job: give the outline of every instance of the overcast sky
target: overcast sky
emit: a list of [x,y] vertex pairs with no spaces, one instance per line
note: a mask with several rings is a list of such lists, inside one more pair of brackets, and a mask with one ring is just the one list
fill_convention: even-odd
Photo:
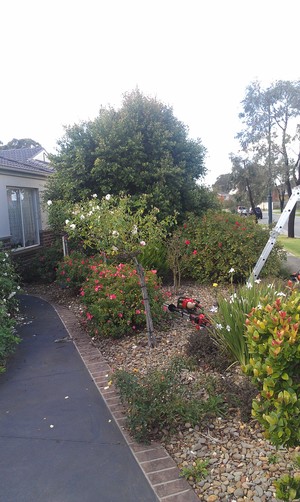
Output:
[[192,138],[200,138],[208,151],[206,164],[209,172],[205,183],[213,183],[219,174],[230,172],[229,152],[239,149],[234,137],[241,127],[238,115],[246,86],[256,79],[266,84],[276,80],[299,80],[299,22],[300,0],[104,0],[2,0],[0,9],[1,79],[0,141],[6,143],[13,138],[29,137],[39,142],[50,152],[55,151],[57,141],[64,133],[63,126],[95,118],[101,105],[119,107],[124,93],[138,87],[144,94],[155,97],[173,108],[175,116],[188,126]]

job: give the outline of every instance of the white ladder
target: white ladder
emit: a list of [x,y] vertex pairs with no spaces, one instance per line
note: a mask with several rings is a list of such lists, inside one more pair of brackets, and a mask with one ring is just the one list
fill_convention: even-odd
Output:
[[291,212],[295,206],[298,201],[300,201],[300,186],[296,186],[292,191],[292,194],[289,199],[274,229],[270,232],[270,236],[256,264],[253,270],[249,280],[254,280],[258,279],[260,273],[269,255],[273,248],[275,243],[278,236],[282,231],[285,224],[288,220]]

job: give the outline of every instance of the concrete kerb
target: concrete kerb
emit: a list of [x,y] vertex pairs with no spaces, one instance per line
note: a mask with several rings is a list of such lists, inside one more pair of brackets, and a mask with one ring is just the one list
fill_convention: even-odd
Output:
[[116,423],[131,451],[156,495],[161,502],[197,502],[199,499],[186,480],[180,477],[180,472],[175,462],[165,449],[158,443],[153,443],[149,445],[142,445],[134,441],[124,426],[126,421],[126,413],[115,388],[111,381],[112,370],[105,360],[100,351],[97,347],[93,345],[81,328],[78,321],[73,313],[67,308],[60,305],[51,303],[47,298],[40,296],[38,297],[52,305],[62,322],[74,344],[82,360],[90,374],[98,390],[105,402]]

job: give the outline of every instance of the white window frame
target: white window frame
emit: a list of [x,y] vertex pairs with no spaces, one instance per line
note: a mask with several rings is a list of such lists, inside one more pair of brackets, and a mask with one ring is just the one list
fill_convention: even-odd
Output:
[[[21,224],[22,238],[22,246],[16,247],[12,246],[11,250],[14,252],[21,250],[32,248],[40,245],[40,236],[41,224],[40,211],[39,196],[39,192],[37,188],[26,187],[20,186],[6,186],[7,195],[9,190],[13,190],[19,192],[19,198],[18,196],[20,211]],[[24,219],[22,203],[21,192],[22,190],[26,190],[31,192],[33,201],[33,216],[35,228],[36,240],[35,244],[27,245],[26,247],[24,224]],[[12,235],[10,221],[9,222],[11,235]]]

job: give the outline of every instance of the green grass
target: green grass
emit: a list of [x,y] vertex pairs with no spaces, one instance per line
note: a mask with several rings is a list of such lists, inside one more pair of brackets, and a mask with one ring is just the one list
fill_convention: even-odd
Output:
[[295,256],[300,258],[300,239],[298,238],[290,238],[284,235],[280,235],[279,237],[278,235],[278,242],[280,242],[283,246],[285,250],[291,253]]

